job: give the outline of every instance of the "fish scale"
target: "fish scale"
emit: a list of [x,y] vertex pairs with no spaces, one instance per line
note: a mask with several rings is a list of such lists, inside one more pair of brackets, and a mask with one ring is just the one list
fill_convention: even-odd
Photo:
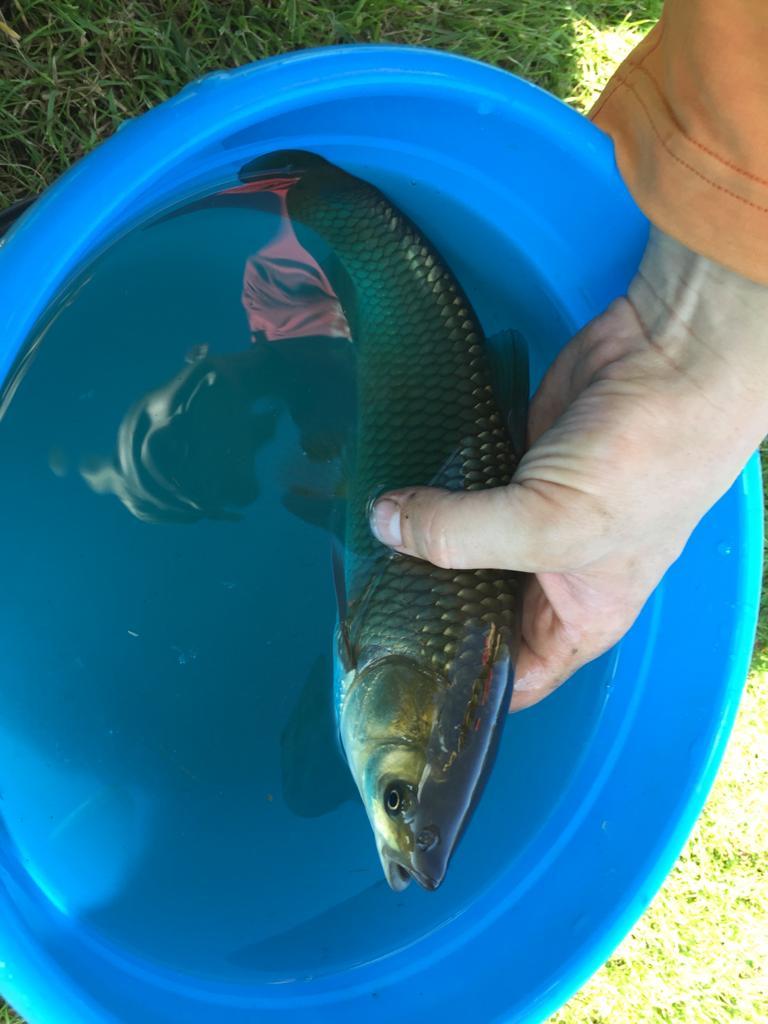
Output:
[[[519,584],[517,574],[502,571],[445,569],[390,552],[372,538],[367,520],[371,500],[382,491],[415,483],[469,490],[502,486],[510,482],[516,461],[492,387],[488,357],[476,317],[451,274],[428,244],[412,230],[404,217],[369,185],[338,173],[326,176],[313,174],[298,182],[288,196],[288,212],[331,244],[353,285],[359,419],[348,505],[346,579],[353,640],[357,648],[394,642],[399,650],[414,646],[449,679],[452,675],[451,652],[446,654],[447,629],[454,621],[464,625],[485,595],[482,616],[510,630],[514,628]],[[410,636],[415,612],[427,617],[428,631]],[[449,620],[433,614],[447,595],[451,599]],[[377,579],[355,620],[356,608],[372,577]],[[490,594],[477,588],[492,581],[496,584]],[[393,247],[392,234],[400,234],[399,244]]]

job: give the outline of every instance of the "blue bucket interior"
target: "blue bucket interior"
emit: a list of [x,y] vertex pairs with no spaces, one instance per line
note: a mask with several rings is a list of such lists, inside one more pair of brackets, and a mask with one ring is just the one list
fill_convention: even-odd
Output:
[[[0,990],[35,1024],[125,1021],[246,1022],[256,1017],[385,1020],[404,1011],[473,1019],[481,992],[485,1019],[542,1021],[598,966],[649,902],[684,841],[714,777],[741,691],[752,642],[760,578],[761,494],[756,460],[707,516],[625,640],[541,705],[510,719],[487,791],[439,892],[394,894],[371,874],[336,870],[338,843],[358,842],[360,808],[349,803],[307,827],[277,818],[258,787],[277,757],[277,737],[261,722],[254,756],[254,734],[241,719],[221,740],[242,754],[243,772],[224,777],[219,816],[196,819],[199,791],[222,775],[221,747],[197,742],[213,709],[201,702],[178,733],[187,776],[135,754],[171,706],[169,693],[112,725],[134,730],[137,746],[107,764],[96,751],[69,770],[56,755],[63,737],[25,734],[24,716],[7,716],[0,729],[2,824],[0,836]],[[468,293],[488,334],[514,326],[531,345],[532,386],[574,331],[625,290],[642,254],[648,227],[617,176],[609,140],[557,100],[509,75],[448,55],[399,48],[355,47],[293,55],[204,80],[123,130],[64,177],[16,226],[0,247],[0,365],[6,372],[40,320],[93,258],[164,209],[233,182],[240,167],[261,153],[284,148],[314,150],[377,185],[416,221],[442,252]],[[16,645],[5,643],[5,699],[43,705],[46,683],[29,670],[23,647],[39,641],[19,622]],[[75,693],[87,724],[104,695]],[[129,888],[138,864],[143,866],[143,886]],[[359,859],[376,858],[368,836]],[[44,586],[46,566],[33,571]]]

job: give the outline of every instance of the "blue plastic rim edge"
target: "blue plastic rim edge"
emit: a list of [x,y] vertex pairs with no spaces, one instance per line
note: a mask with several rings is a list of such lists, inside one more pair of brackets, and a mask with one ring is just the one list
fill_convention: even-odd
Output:
[[[430,52],[391,47],[349,47],[293,55],[210,78],[187,88],[178,97],[128,126],[64,176],[0,246],[0,371],[5,374],[36,321],[76,268],[132,222],[134,208],[147,209],[147,195],[167,191],[174,166],[212,149],[218,137],[250,124],[265,106],[273,110],[281,103],[300,103],[302,91],[319,89],[332,63],[344,65],[344,73],[361,81],[390,81],[409,73],[454,88],[456,78],[472,79],[481,87],[504,89],[521,119],[543,117],[558,123],[557,130],[570,135],[570,143],[590,150],[597,165],[606,163],[606,140],[593,127],[551,97],[513,77],[461,58]],[[729,666],[729,701],[694,790],[686,796],[685,807],[666,835],[660,837],[640,890],[593,930],[589,952],[563,964],[558,978],[535,1001],[526,1015],[498,1019],[542,1020],[564,1002],[604,960],[641,913],[668,872],[700,812],[719,765],[738,705],[737,694],[747,670],[758,607],[762,551],[762,509],[759,463],[755,457],[736,486],[743,490],[740,563],[742,603]],[[22,1010],[33,987],[40,996],[33,1009],[39,1022],[106,1020],[75,1001],[74,993],[57,985],[51,961],[41,963],[27,936],[18,931],[4,942],[17,942],[15,978],[0,974],[0,984]],[[284,89],[283,97],[260,100],[249,85],[257,76],[273,75]],[[17,912],[12,901],[2,929],[12,928]],[[595,297],[573,312],[577,320],[587,315]],[[45,244],[49,258],[41,265],[40,254]],[[7,887],[2,902],[9,903]]]

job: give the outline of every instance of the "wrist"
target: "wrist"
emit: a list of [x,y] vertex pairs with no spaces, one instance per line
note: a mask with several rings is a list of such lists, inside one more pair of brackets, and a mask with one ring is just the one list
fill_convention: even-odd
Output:
[[749,453],[768,431],[768,287],[752,281],[692,251],[653,227],[646,252],[628,294],[651,348],[682,389],[689,391],[691,407],[699,406],[701,415],[726,419],[727,433],[739,433]]

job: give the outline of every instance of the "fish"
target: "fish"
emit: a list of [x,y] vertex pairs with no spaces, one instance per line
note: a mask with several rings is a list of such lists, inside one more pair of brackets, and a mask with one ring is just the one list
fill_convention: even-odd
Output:
[[385,490],[418,484],[468,491],[509,485],[522,452],[512,439],[524,435],[528,389],[525,344],[513,331],[489,340],[457,279],[424,234],[377,187],[306,151],[284,151],[260,157],[240,170],[243,183],[280,174],[294,179],[286,194],[287,210],[301,244],[311,253],[330,246],[348,281],[341,300],[354,347],[357,423],[344,455],[347,476],[342,553],[335,560],[339,609],[335,640],[335,705],[340,744],[370,821],[386,881],[399,892],[414,879],[429,891],[437,889],[480,796],[491,767],[510,699],[521,627],[521,574],[501,570],[444,568],[393,551],[377,541],[368,526],[372,501]]

